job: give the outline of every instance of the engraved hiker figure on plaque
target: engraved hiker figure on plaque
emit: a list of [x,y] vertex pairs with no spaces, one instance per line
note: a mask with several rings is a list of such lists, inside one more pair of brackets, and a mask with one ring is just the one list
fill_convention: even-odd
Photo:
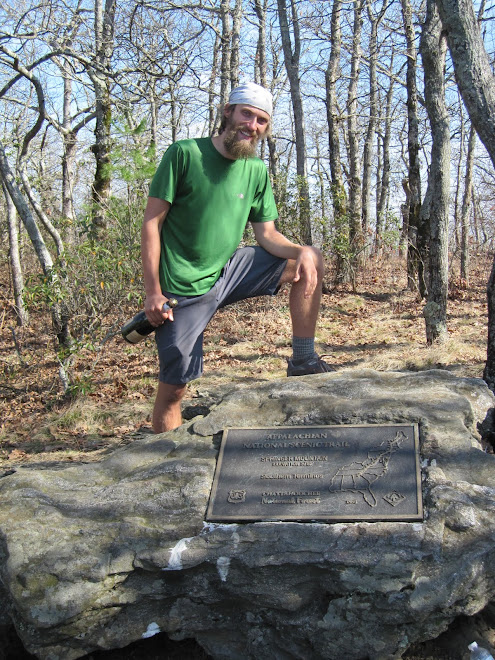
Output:
[[289,520],[299,521],[392,520],[410,521],[423,519],[418,433],[417,424],[393,424],[389,425],[342,425],[315,427],[283,427],[252,429],[226,429],[223,435],[206,518],[210,521]]

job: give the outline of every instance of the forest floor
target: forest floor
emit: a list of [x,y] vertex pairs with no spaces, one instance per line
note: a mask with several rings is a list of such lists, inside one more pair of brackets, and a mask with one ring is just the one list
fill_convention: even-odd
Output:
[[[27,463],[47,464],[53,461],[100,460],[105,453],[131,441],[133,431],[149,426],[156,384],[157,364],[156,349],[152,338],[136,345],[126,344],[118,333],[104,343],[91,348],[81,348],[74,356],[72,367],[74,395],[71,399],[63,394],[49,314],[32,312],[29,327],[15,327],[12,311],[12,293],[0,274],[0,471]],[[370,260],[354,291],[348,286],[342,286],[323,296],[317,335],[317,351],[329,355],[327,360],[340,370],[372,368],[380,371],[446,369],[460,376],[482,377],[486,356],[487,324],[486,288],[491,266],[490,254],[473,259],[469,287],[451,277],[448,305],[448,338],[444,343],[431,347],[426,346],[425,325],[422,313],[423,303],[407,288],[403,262],[398,260],[377,261]],[[286,290],[277,296],[242,302],[219,311],[205,332],[205,370],[202,378],[190,384],[187,398],[191,400],[227,382],[241,384],[283,377],[286,373],[286,360],[291,354],[291,332],[288,309],[288,296]],[[117,328],[137,310],[119,308],[114,319],[103,319],[103,326]]]
[[[42,468],[63,462],[97,461],[118,447],[132,442],[134,431],[150,427],[157,371],[156,349],[152,338],[137,345],[126,344],[118,334],[96,347],[81,348],[74,356],[72,368],[75,395],[69,398],[63,394],[49,315],[32,313],[29,326],[22,328],[15,326],[12,310],[12,293],[3,273],[0,277],[0,476],[25,464]],[[426,346],[422,303],[416,294],[407,289],[404,262],[398,259],[369,260],[353,291],[350,286],[340,286],[323,296],[317,336],[317,350],[339,370],[370,369],[381,371],[445,369],[457,375],[481,378],[486,358],[487,316],[486,287],[491,267],[491,254],[482,254],[472,259],[469,287],[452,274],[448,307],[448,338],[442,344],[431,347]],[[292,351],[287,290],[278,297],[246,301],[218,312],[205,333],[205,371],[203,377],[190,385],[185,405],[225,383],[248,383],[283,377],[286,373],[286,362]],[[439,660],[464,660],[467,645],[450,635],[446,647],[422,648],[408,658],[435,658]],[[176,658],[172,651],[154,656],[150,645],[147,651],[117,655],[93,654],[94,658]],[[103,324],[116,329],[137,310],[119,308],[114,319],[103,319]],[[204,653],[183,648],[180,658],[205,658]],[[492,636],[495,629],[495,613],[491,612]]]

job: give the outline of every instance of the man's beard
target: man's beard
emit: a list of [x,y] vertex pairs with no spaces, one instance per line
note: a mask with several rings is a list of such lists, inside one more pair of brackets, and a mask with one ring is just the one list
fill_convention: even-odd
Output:
[[238,131],[241,126],[236,126],[230,121],[228,121],[225,131],[225,135],[223,139],[225,149],[233,159],[247,159],[255,157],[260,138],[258,135],[254,135],[251,140],[243,140],[238,138]]

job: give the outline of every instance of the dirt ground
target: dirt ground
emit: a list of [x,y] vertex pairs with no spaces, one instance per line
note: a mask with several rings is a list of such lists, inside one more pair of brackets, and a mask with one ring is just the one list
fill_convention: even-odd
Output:
[[[47,312],[32,313],[29,327],[17,328],[12,313],[12,291],[0,275],[0,477],[26,463],[40,468],[62,463],[97,461],[120,446],[130,443],[136,430],[149,427],[156,380],[156,351],[152,340],[133,346],[124,343],[118,333],[103,343],[83,347],[75,354],[72,369],[74,394],[68,398],[62,390],[56,353]],[[448,337],[444,343],[431,347],[426,346],[422,302],[406,286],[404,263],[400,259],[370,260],[354,291],[347,285],[323,295],[317,338],[317,350],[339,369],[413,370],[448,369],[457,375],[481,378],[486,358],[486,334],[487,330],[486,285],[490,271],[492,254],[481,254],[473,259],[469,286],[452,273],[448,306]],[[287,291],[276,297],[243,302],[218,313],[205,333],[205,374],[190,385],[186,406],[195,407],[208,392],[225,383],[245,383],[283,377],[290,352],[291,337]],[[418,645],[403,657],[412,660],[466,660],[469,656],[466,645],[475,640],[484,646],[495,645],[495,612],[492,606],[476,617],[456,620],[438,641]],[[86,658],[153,660],[160,658],[203,659],[208,656],[191,640],[173,644],[162,634],[120,650],[94,653]],[[21,660],[28,657],[14,636],[0,643],[0,660]],[[113,319],[103,319],[107,329],[118,327],[137,310],[120,308]]]
[[[136,345],[125,344],[117,328],[137,310],[119,308],[115,317],[103,319],[102,338],[114,327],[117,333],[106,341],[80,347],[74,355],[71,370],[74,396],[68,397],[63,393],[49,315],[41,309],[31,313],[30,326],[23,328],[16,327],[12,312],[12,292],[0,274],[0,473],[26,463],[49,465],[52,461],[99,460],[104,454],[132,440],[132,433],[142,427],[149,427],[156,382],[157,365],[156,350],[152,338]],[[486,356],[487,313],[486,304],[486,286],[491,266],[491,254],[474,257],[469,287],[452,274],[448,307],[448,337],[444,343],[429,348],[426,344],[422,302],[407,288],[403,260],[370,260],[354,291],[343,286],[323,295],[317,335],[317,350],[339,369],[420,370],[435,368],[447,369],[460,376],[482,377]],[[277,296],[243,302],[219,311],[205,332],[205,369],[203,377],[190,384],[186,406],[224,383],[246,383],[282,377],[286,374],[286,359],[290,357],[291,333],[288,309],[288,296],[286,291]]]

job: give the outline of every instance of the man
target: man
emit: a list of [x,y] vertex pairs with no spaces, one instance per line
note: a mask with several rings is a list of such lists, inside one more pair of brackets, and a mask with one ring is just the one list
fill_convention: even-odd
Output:
[[[153,429],[157,433],[173,429],[181,425],[181,403],[188,382],[201,376],[203,330],[217,309],[233,302],[259,295],[274,295],[283,283],[291,283],[290,310],[293,329],[293,356],[288,365],[288,375],[300,375],[333,370],[314,352],[314,335],[320,303],[323,262],[320,252],[313,247],[294,244],[277,231],[274,222],[278,216],[266,167],[255,155],[258,142],[268,135],[272,111],[272,95],[256,83],[246,83],[233,90],[226,105],[219,134],[213,137],[178,141],[167,150],[153,179],[143,221],[141,247],[146,298],[145,311],[149,320],[156,328],[156,339],[160,362],[159,384],[153,414]],[[252,222],[255,237],[259,246],[237,249],[248,221]],[[162,307],[173,295],[179,302],[178,308],[164,312]]]

